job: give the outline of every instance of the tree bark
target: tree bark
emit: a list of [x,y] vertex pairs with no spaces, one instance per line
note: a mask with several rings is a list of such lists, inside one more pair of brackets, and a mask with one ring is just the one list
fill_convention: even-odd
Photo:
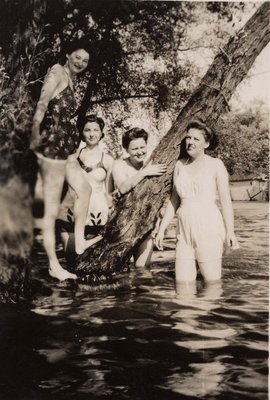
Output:
[[115,212],[105,229],[104,238],[96,247],[89,248],[78,260],[77,273],[83,281],[88,283],[101,282],[111,277],[113,273],[123,271],[131,255],[134,248],[154,227],[158,213],[171,190],[172,176],[175,163],[179,156],[180,144],[185,133],[186,127],[190,120],[198,117],[207,122],[210,126],[214,127],[220,115],[228,109],[228,102],[236,88],[246,75],[256,58],[270,40],[270,27],[269,23],[270,3],[265,2],[235,36],[231,37],[224,49],[216,56],[212,64],[198,86],[190,99],[181,111],[172,127],[159,144],[152,155],[152,162],[157,163],[167,163],[167,173],[160,177],[146,178],[129,193],[121,198],[117,204]]

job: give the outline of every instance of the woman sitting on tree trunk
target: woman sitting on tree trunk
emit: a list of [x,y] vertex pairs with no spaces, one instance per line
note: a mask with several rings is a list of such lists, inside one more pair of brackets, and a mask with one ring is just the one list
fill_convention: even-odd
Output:
[[[113,161],[112,157],[101,150],[99,143],[103,136],[104,123],[103,119],[94,115],[90,115],[85,117],[81,124],[80,132],[81,138],[85,142],[85,146],[81,149],[78,155],[77,160],[80,170],[77,174],[83,174],[88,183],[91,188],[91,193],[89,203],[87,209],[87,216],[85,226],[85,234],[90,242],[94,244],[103,238],[99,234],[101,228],[106,224],[109,215],[110,195],[113,189],[112,175],[111,173]],[[60,206],[60,212],[56,222],[57,228],[60,232],[66,255],[67,263],[74,266],[76,257],[74,231],[74,204],[76,200],[76,194],[73,188],[73,181],[71,181],[68,190],[64,199]],[[75,182],[78,177],[74,175]]]
[[[128,152],[128,158],[115,160],[113,164],[112,174],[115,187],[122,194],[127,193],[146,177],[151,176],[159,176],[166,172],[166,164],[155,164],[150,163],[145,166],[145,161],[147,150],[147,146],[148,134],[145,130],[137,128],[132,128],[123,134],[122,141],[123,148]],[[135,265],[139,267],[149,264],[151,257],[153,245],[153,238],[150,236],[135,250],[133,254]]]
[[[175,167],[173,181],[173,188],[170,200],[168,203],[155,240],[158,249],[162,249],[165,230],[176,212],[178,217],[177,226],[177,237],[176,250],[175,273],[177,287],[181,288],[181,284],[186,284],[195,281],[197,273],[196,266],[197,261],[201,274],[206,281],[213,281],[221,279],[221,265],[224,240],[229,248],[239,248],[234,232],[234,222],[233,209],[229,190],[228,173],[222,161],[205,154],[206,149],[212,150],[217,144],[216,137],[210,128],[201,121],[197,120],[189,123],[187,127],[187,134],[185,138],[187,157],[178,160]],[[216,204],[216,192],[218,193],[222,211],[222,216]]]

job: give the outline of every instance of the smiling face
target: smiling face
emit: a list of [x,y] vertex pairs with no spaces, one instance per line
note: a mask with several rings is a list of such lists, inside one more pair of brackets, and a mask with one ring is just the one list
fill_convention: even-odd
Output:
[[127,151],[130,157],[130,161],[134,166],[138,165],[143,164],[147,151],[147,145],[146,141],[142,138],[139,138],[131,140],[128,146]]
[[187,133],[186,138],[186,148],[188,155],[192,158],[196,158],[201,155],[204,154],[205,149],[209,146],[209,142],[206,141],[203,130],[195,128],[190,128]]
[[97,145],[99,142],[102,136],[102,131],[98,123],[96,122],[87,122],[84,127],[83,130],[83,135],[85,139],[85,141],[87,145],[92,147]]
[[66,55],[67,59],[67,65],[70,71],[71,75],[74,75],[80,73],[84,71],[88,65],[90,56],[88,52],[87,52],[83,49],[78,49],[69,54]]

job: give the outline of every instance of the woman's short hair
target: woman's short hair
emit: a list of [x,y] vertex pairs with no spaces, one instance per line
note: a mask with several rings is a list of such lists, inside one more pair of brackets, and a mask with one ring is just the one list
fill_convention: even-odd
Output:
[[90,114],[92,115],[88,115],[84,116],[78,125],[78,128],[80,135],[81,140],[85,141],[84,134],[83,136],[83,131],[85,126],[88,122],[92,123],[93,122],[98,124],[102,133],[100,140],[104,137],[103,128],[104,130],[105,123],[103,119],[94,114]]
[[125,132],[124,133],[122,137],[122,145],[125,150],[127,150],[131,141],[139,138],[143,138],[147,143],[148,137],[148,133],[143,129],[137,128],[133,128]]
[[63,65],[64,65],[66,61],[66,57],[67,53],[69,55],[73,53],[74,51],[81,50],[81,49],[85,51],[91,56],[92,52],[93,54],[93,49],[90,41],[88,38],[84,37],[84,38],[74,40],[69,42],[63,43],[60,54],[59,59],[59,63]]
[[205,139],[209,144],[208,150],[214,150],[218,145],[218,138],[216,134],[207,124],[202,121],[198,119],[197,119],[189,122],[186,129],[187,133],[191,128],[197,129],[202,131]]

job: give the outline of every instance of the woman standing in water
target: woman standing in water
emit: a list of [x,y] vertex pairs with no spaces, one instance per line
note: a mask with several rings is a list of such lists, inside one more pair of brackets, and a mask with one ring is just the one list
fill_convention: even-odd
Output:
[[[85,117],[82,122],[80,131],[81,139],[85,142],[85,146],[81,149],[77,158],[81,171],[78,172],[84,175],[91,188],[91,193],[88,208],[87,216],[85,224],[85,234],[93,236],[92,243],[95,243],[102,238],[99,234],[100,228],[106,224],[109,215],[110,195],[113,190],[112,173],[111,173],[113,161],[112,157],[100,149],[99,142],[103,138],[104,120],[94,115],[90,115]],[[71,263],[74,258],[75,243],[74,236],[74,221],[73,216],[74,204],[76,197],[76,192],[72,189],[73,183],[72,181],[67,193],[63,201],[60,206],[60,212],[56,222],[61,234],[68,263]]]
[[[186,148],[188,156],[177,161],[174,172],[173,181],[173,188],[170,200],[168,203],[156,237],[156,244],[158,249],[162,249],[164,232],[177,210],[177,236],[175,270],[176,284],[195,282],[197,273],[196,260],[203,278],[208,282],[221,279],[221,266],[224,240],[232,248],[237,248],[238,244],[234,232],[234,222],[233,211],[229,188],[228,173],[222,161],[205,154],[205,150],[214,148],[215,136],[211,129],[199,120],[194,120],[187,125]],[[222,216],[216,204],[216,192],[218,193],[222,211]]]
[[80,138],[76,126],[76,121],[72,118],[77,108],[73,87],[73,80],[76,75],[82,73],[87,68],[89,61],[89,49],[81,40],[71,44],[66,51],[66,61],[64,65],[56,64],[48,71],[42,87],[40,96],[33,119],[31,143],[31,148],[36,152],[39,162],[43,186],[44,200],[43,236],[44,246],[49,259],[49,275],[60,280],[75,279],[76,275],[70,273],[61,267],[56,255],[55,242],[55,223],[59,210],[59,205],[65,177],[71,182],[76,193],[76,203],[74,209],[75,221],[76,253],[81,254],[90,244],[84,238],[84,229],[89,197],[91,189],[84,177],[76,172],[79,167],[74,156],[79,144]]
[[[161,176],[166,170],[166,164],[153,164],[149,163],[145,166],[145,161],[147,150],[147,146],[148,134],[145,130],[137,128],[133,128],[123,134],[122,141],[123,148],[127,151],[128,157],[124,159],[119,159],[114,162],[113,167],[113,179],[115,187],[122,194],[127,193],[146,177],[151,176]],[[135,264],[139,267],[146,265],[150,262],[151,254],[152,254],[153,240],[151,236],[150,236],[137,248],[133,255]]]

